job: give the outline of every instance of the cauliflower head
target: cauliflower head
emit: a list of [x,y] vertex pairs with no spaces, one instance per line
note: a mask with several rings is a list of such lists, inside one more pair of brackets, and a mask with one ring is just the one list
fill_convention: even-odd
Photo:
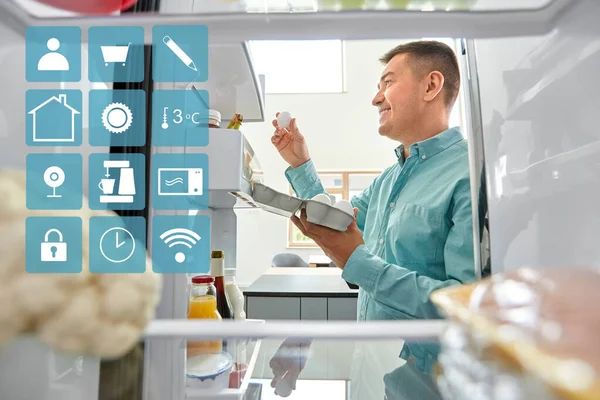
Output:
[[[73,211],[44,211],[28,210],[26,206],[26,177],[24,171],[0,170],[0,253],[3,257],[0,261],[0,349],[19,335],[37,335],[40,341],[57,350],[106,358],[115,358],[123,356],[138,342],[147,324],[154,318],[161,291],[161,277],[153,272],[150,258],[146,255],[146,272],[137,274],[92,274],[89,270],[89,240],[88,219],[94,216],[119,216],[111,211],[97,211],[88,209],[85,195],[82,209]],[[31,216],[79,216],[82,220],[82,272],[73,274],[32,274],[25,271],[25,234],[26,218]],[[48,188],[40,188],[39,192],[29,193],[30,196],[45,196]]]

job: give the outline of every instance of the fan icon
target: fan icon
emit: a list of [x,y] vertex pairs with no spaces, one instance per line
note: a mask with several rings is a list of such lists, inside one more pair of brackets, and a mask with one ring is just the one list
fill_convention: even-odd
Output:
[[108,105],[104,110],[102,116],[102,122],[105,128],[110,132],[118,134],[127,131],[132,124],[133,116],[129,107],[124,104],[116,102]]

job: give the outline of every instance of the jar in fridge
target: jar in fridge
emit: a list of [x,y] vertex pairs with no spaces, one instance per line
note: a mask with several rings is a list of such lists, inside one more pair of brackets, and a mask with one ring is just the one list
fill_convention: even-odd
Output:
[[[217,309],[217,302],[216,289],[214,284],[215,280],[211,275],[193,276],[190,291],[188,313],[188,319],[215,319],[220,320],[222,319]],[[222,350],[222,341],[218,340],[217,341],[187,342],[187,352],[188,356],[194,356],[202,354],[209,354],[220,353]]]
[[220,112],[216,110],[210,109],[208,110],[209,126],[211,128],[220,128],[221,120],[222,120]]
[[221,114],[219,111],[212,109],[208,109],[206,115],[200,116],[196,126],[202,127],[215,128],[220,128],[221,123],[222,121]]

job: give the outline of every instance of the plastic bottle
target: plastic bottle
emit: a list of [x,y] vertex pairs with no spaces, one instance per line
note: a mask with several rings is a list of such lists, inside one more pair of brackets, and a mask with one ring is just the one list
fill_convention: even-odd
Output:
[[[234,354],[235,364],[234,368],[230,376],[230,388],[239,388],[247,371],[249,361],[247,357],[247,340],[243,339],[237,339],[229,343],[228,349]],[[232,307],[235,320],[246,320],[246,315],[244,308],[244,297],[243,293],[238,286],[235,279],[236,269],[225,269],[225,289],[230,300]]]
[[225,274],[225,291],[226,291],[231,304],[233,313],[236,320],[246,320],[246,314],[244,308],[244,297],[243,293],[240,289],[236,282],[235,275],[235,269],[226,269]]

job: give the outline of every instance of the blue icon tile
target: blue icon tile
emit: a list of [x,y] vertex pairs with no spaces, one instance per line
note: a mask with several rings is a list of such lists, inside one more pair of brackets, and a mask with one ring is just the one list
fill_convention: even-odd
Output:
[[82,142],[82,121],[81,117],[82,105],[82,93],[78,90],[27,90],[26,95],[26,143],[30,146],[79,146]]
[[209,96],[207,91],[185,90],[157,90],[153,92],[152,109],[152,145],[157,146],[207,146],[209,141],[208,112]]
[[141,210],[145,208],[145,156],[141,154],[130,153],[124,154],[116,154],[91,154],[89,158],[89,194],[89,208],[95,210]]
[[207,274],[210,269],[210,220],[208,216],[154,216],[152,222],[152,254],[153,272],[158,273],[182,273]]
[[53,27],[31,26],[26,28],[26,79],[30,82],[79,82],[81,78],[81,27]]
[[95,273],[142,273],[146,271],[146,223],[144,217],[91,217],[89,223],[90,234],[89,247],[90,272]]
[[26,200],[27,208],[31,210],[78,210],[82,208],[82,156],[78,154],[50,153],[52,154],[27,154],[26,159]]
[[89,141],[91,146],[115,146],[119,147],[130,146],[144,146],[146,141],[146,131],[145,92],[141,90],[91,90],[89,96]]
[[91,82],[140,82],[144,80],[144,31],[143,27],[125,26],[112,26],[108,27],[90,27],[88,33],[88,56],[89,66],[88,77]]
[[82,222],[80,217],[27,217],[26,222],[26,272],[31,273],[80,273],[82,269]]
[[158,25],[153,27],[152,33],[153,51],[153,80],[157,82],[206,82],[208,78],[208,27],[201,25],[182,25],[178,26],[166,25]]
[[207,208],[209,199],[208,192],[209,185],[208,158],[207,154],[196,154],[182,153],[180,154],[154,154],[152,162],[153,173],[151,182],[152,190],[152,205],[155,210],[198,210]]

